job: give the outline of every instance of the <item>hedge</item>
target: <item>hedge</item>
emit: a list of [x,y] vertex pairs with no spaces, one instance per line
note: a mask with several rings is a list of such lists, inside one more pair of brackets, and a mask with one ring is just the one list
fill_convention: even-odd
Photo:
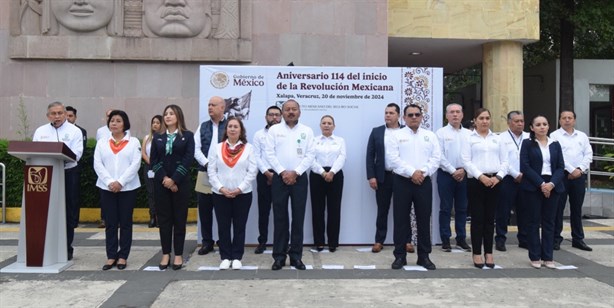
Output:
[[[0,139],[0,163],[4,163],[6,167],[6,199],[7,207],[19,207],[22,203],[23,177],[24,175],[23,170],[25,162],[7,153],[7,149],[9,141],[4,139]],[[88,139],[87,146],[79,163],[81,166],[81,208],[100,208],[99,197],[99,189],[96,185],[97,177],[93,168],[93,156],[96,143],[95,139]],[[142,163],[139,173],[142,185],[138,190],[137,203],[136,208],[148,208],[146,192],[142,175],[144,164]],[[192,169],[192,180],[195,184],[197,175],[197,165],[195,163]],[[193,190],[190,207],[196,207],[196,194]]]

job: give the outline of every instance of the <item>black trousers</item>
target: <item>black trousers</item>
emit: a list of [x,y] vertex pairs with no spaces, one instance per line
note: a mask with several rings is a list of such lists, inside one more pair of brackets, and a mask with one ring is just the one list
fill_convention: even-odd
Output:
[[241,260],[244,254],[246,225],[252,200],[252,193],[241,194],[234,198],[228,198],[219,194],[213,193],[213,201],[216,217],[218,224],[219,248],[221,259],[236,260]]
[[80,210],[80,167],[78,166],[64,170],[65,178],[65,198],[66,204],[65,208],[66,220],[67,250],[70,254],[74,250],[72,245],[74,238],[74,229],[78,227]]
[[[101,199],[101,207],[104,208],[106,217],[105,224],[105,234],[106,254],[108,259],[128,259],[131,247],[133,230],[133,210],[136,203],[137,195],[137,190],[114,193],[107,190],[100,189]],[[118,236],[118,228],[119,230],[119,239]]]
[[468,196],[471,212],[471,223],[470,230],[473,253],[475,255],[481,255],[482,245],[483,245],[485,254],[492,254],[493,250],[494,230],[494,222],[495,214],[499,198],[499,191],[500,183],[493,188],[485,187],[478,179],[470,178],[468,181]]
[[203,246],[210,245],[214,245],[213,234],[213,213],[214,209],[213,204],[212,194],[197,193],[198,205],[198,213],[200,221],[201,234],[203,238],[202,242]]
[[154,217],[156,215],[155,208],[154,187],[153,189],[154,184],[154,180],[153,178],[149,178],[147,173],[151,170],[148,168],[143,168],[143,181],[145,184],[147,195],[148,204],[150,217]]
[[559,198],[554,230],[555,238],[555,242],[560,243],[564,240],[561,234],[563,227],[563,217],[564,211],[568,197],[569,195],[570,211],[570,224],[571,228],[572,242],[582,241],[584,238],[584,234],[582,220],[582,210],[586,189],[587,176],[583,175],[577,179],[569,180],[567,177],[569,173],[565,172],[563,183],[565,191]]
[[432,185],[430,177],[426,177],[421,185],[416,185],[408,178],[403,177],[399,175],[394,175],[393,186],[394,193],[393,204],[393,209],[394,231],[393,237],[394,241],[394,254],[395,258],[405,258],[407,254],[406,247],[411,229],[410,214],[412,206],[414,207],[418,232],[418,239],[417,244],[418,254],[418,258],[426,258],[431,252],[431,242],[430,223],[432,207]]
[[[280,261],[285,261],[287,254],[293,260],[297,260],[302,258],[303,242],[303,229],[307,195],[308,185],[307,172],[298,177],[295,185],[286,185],[282,180],[281,176],[275,174],[272,183],[274,229],[273,252],[273,259]],[[290,228],[288,205],[289,199],[290,201],[292,220]],[[290,246],[288,248],[288,242],[290,242]]]
[[512,209],[515,209],[518,230],[517,237],[519,244],[527,244],[528,210],[521,197],[523,191],[519,188],[520,184],[515,182],[513,177],[508,175],[497,185],[500,186],[500,194],[499,203],[496,212],[496,232],[495,241],[505,243],[507,238],[508,227],[510,219],[510,213]]
[[[309,180],[310,184],[310,192],[312,207],[312,219],[314,242],[315,246],[324,246],[325,242],[325,231],[328,238],[328,243],[329,247],[339,247],[339,241],[341,205],[344,179],[343,171],[341,170],[334,175],[332,183],[326,182],[322,176],[313,172],[310,172]],[[330,171],[330,167],[325,167],[326,172]]]
[[267,182],[267,177],[261,173],[259,171],[256,179],[257,183],[258,205],[258,228],[259,232],[258,241],[259,244],[266,244],[268,240],[269,218],[271,210],[272,204],[272,190],[271,186]]
[[187,218],[189,201],[193,187],[190,179],[186,177],[182,183],[178,184],[178,191],[174,193],[170,190],[163,187],[162,183],[155,182],[154,186],[156,210],[158,221],[162,250],[163,254],[171,254],[171,247],[177,257],[183,255],[186,230],[186,222]]
[[[529,191],[523,190],[524,200],[526,202],[527,214],[528,256],[531,261],[553,261],[554,230],[555,220],[560,195],[553,190],[549,198],[545,198],[542,192],[538,189],[537,191]],[[545,183],[550,182],[552,176],[542,175]],[[540,234],[540,225],[541,227],[541,237]]]
[[385,174],[385,178],[384,182],[377,182],[378,188],[376,191],[376,201],[377,207],[376,226],[375,243],[384,243],[386,239],[388,226],[388,218],[391,201],[393,193],[393,173],[386,171]]

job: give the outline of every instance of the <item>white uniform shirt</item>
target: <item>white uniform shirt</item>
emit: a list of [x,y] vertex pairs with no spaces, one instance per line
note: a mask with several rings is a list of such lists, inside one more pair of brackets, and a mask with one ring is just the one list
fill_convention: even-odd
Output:
[[502,144],[505,145],[508,156],[508,161],[509,165],[508,170],[508,174],[514,178],[518,177],[520,173],[520,163],[519,159],[520,151],[522,147],[522,141],[529,138],[529,133],[525,132],[521,133],[520,137],[517,136],[512,132],[508,129],[506,132],[502,132],[499,134]]
[[314,152],[313,140],[314,136],[312,129],[300,123],[291,128],[284,121],[269,128],[265,152],[266,150],[267,160],[278,175],[285,170],[294,170],[298,175],[302,175],[305,171],[309,169],[313,163],[315,153]]
[[202,166],[207,165],[209,161],[208,157],[211,153],[211,149],[214,145],[219,143],[218,139],[219,129],[219,123],[217,124],[211,120],[212,126],[212,133],[210,146],[207,155],[204,154],[201,149],[202,149],[201,136],[200,129],[203,124],[199,125],[195,133],[194,132],[195,150],[194,157],[197,162]]
[[552,175],[551,162],[550,150],[549,146],[554,142],[550,137],[549,139],[548,137],[546,146],[543,146],[538,142],[542,156],[542,168],[541,175],[547,175],[551,176]]
[[588,136],[582,132],[574,129],[573,134],[569,134],[562,128],[560,128],[551,133],[550,137],[559,142],[562,148],[565,165],[565,170],[570,173],[573,173],[574,169],[579,168],[584,172],[588,170],[592,161],[593,156],[593,152],[589,142]]
[[212,191],[217,194],[221,194],[219,190],[223,187],[232,190],[236,188],[240,189],[242,193],[248,193],[252,191],[252,183],[255,178],[258,171],[255,152],[251,144],[246,144],[241,156],[233,167],[229,167],[224,161],[222,157],[222,148],[225,142],[217,144],[212,144],[209,157],[209,165],[208,170],[209,180],[212,187]]
[[441,152],[437,136],[431,131],[419,127],[416,133],[408,127],[404,127],[387,139],[386,150],[386,157],[390,162],[394,172],[395,173],[404,177],[411,178],[416,170],[420,170],[424,172],[426,176],[431,176],[439,167],[441,156]]
[[264,128],[259,130],[255,133],[252,143],[254,149],[254,153],[256,157],[258,170],[263,174],[267,171],[272,168],[266,157],[265,147],[266,145],[266,141],[268,134],[268,129]]
[[489,130],[488,135],[483,137],[474,130],[469,136],[468,141],[462,148],[462,155],[463,163],[469,177],[477,179],[484,173],[495,173],[502,178],[506,176],[509,167],[506,148],[500,141],[500,137]]
[[384,162],[385,170],[388,171],[392,171],[391,163],[390,162],[388,158],[386,145],[387,143],[387,139],[388,139],[393,135],[400,130],[400,127],[392,128],[385,127],[384,142],[384,154],[385,152],[384,158]]
[[321,174],[325,171],[323,167],[331,167],[330,171],[336,174],[343,168],[346,158],[346,147],[344,138],[333,135],[329,137],[321,135],[314,139],[315,155],[314,162],[310,170],[317,174]]
[[467,142],[468,137],[472,131],[462,127],[459,129],[454,128],[450,123],[448,125],[437,130],[436,134],[439,142],[442,153],[440,164],[440,168],[450,174],[454,173],[458,168],[462,168],[463,164],[461,154],[462,145]]
[[76,155],[76,161],[72,162],[65,162],[64,168],[69,169],[77,166],[77,163],[82,156],[83,152],[83,136],[81,130],[76,126],[67,121],[66,121],[58,128],[56,128],[50,123],[41,126],[37,128],[33,136],[33,141],[52,142],[64,142],[69,149]]
[[138,176],[138,172],[141,165],[141,145],[138,139],[126,133],[123,139],[130,141],[117,154],[113,153],[109,142],[114,138],[102,139],[98,140],[96,146],[94,156],[94,169],[98,177],[96,186],[104,190],[109,190],[108,185],[117,180],[122,186],[121,191],[130,191],[140,188],[140,181]]
[[105,140],[111,136],[111,132],[109,128],[106,125],[99,128],[98,129],[96,135],[96,141],[98,141],[101,139],[105,139]]

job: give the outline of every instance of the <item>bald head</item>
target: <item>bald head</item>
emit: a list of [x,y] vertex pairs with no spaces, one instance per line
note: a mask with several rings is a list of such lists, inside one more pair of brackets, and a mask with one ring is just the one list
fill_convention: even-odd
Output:
[[213,121],[217,123],[223,119],[224,112],[225,108],[225,102],[223,98],[219,96],[214,96],[210,98],[208,105],[208,112],[211,119]]

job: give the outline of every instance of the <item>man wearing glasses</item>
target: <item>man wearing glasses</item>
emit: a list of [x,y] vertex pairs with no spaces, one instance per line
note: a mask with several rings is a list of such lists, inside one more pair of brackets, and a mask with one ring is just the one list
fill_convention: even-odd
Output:
[[435,270],[436,267],[429,258],[431,251],[430,217],[432,209],[432,186],[430,177],[436,172],[439,166],[441,155],[440,147],[437,136],[431,131],[426,130],[420,127],[423,118],[421,106],[410,104],[404,108],[404,119],[407,125],[385,141],[387,150],[386,157],[390,162],[394,173],[393,182],[393,210],[394,232],[393,238],[395,247],[394,252],[395,260],[392,264],[392,269],[400,269],[407,264],[406,257],[406,243],[410,229],[410,215],[412,204],[415,210],[418,231],[417,264],[429,270]]
[[252,144],[254,148],[254,153],[256,153],[257,165],[259,172],[257,176],[258,212],[258,227],[259,231],[258,242],[259,244],[255,250],[255,254],[262,254],[266,249],[268,238],[269,219],[272,201],[271,187],[274,171],[266,159],[265,146],[269,128],[274,125],[280,123],[281,119],[281,109],[276,106],[271,106],[267,108],[265,116],[266,126],[255,133]]

